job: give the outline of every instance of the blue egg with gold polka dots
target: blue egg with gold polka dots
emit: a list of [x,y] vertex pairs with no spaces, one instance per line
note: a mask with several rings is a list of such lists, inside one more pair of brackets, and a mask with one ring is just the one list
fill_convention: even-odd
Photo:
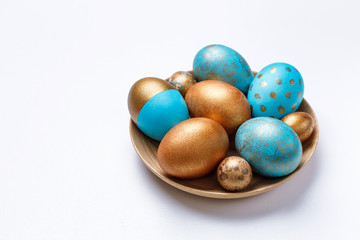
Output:
[[288,114],[296,111],[302,102],[304,91],[304,82],[302,77],[298,70],[292,65],[285,63],[273,63],[262,69],[254,78],[250,86],[247,96],[252,112],[252,117],[268,117],[281,118]]

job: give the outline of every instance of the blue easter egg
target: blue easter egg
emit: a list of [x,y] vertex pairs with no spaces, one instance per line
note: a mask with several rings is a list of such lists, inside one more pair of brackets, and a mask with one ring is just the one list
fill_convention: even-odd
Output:
[[166,90],[156,95],[152,98],[145,104],[141,110],[137,119],[137,125],[142,132],[154,139],[160,141],[172,127],[185,120],[189,119],[189,114],[187,106],[182,96],[179,91],[175,90]]
[[233,85],[241,91],[246,95],[249,87],[253,79],[253,75],[251,69],[246,61],[239,53],[232,49],[228,47],[221,45],[210,45],[201,49],[196,55],[193,64],[193,69],[194,75],[197,81],[210,80],[218,80],[226,82]]
[[274,117],[279,119],[288,114],[296,111],[302,102],[304,91],[304,83],[301,75],[296,68],[289,64],[285,63],[273,63],[262,69],[255,77],[250,86],[247,96],[252,112],[252,117],[258,117],[262,116],[267,117]]
[[128,107],[132,119],[141,131],[148,136],[158,141],[160,141],[171,128],[183,121],[189,119],[189,112],[185,101],[180,92],[174,89],[169,83],[157,78],[143,78],[135,83],[130,90],[128,97]]
[[292,128],[280,120],[268,117],[259,117],[248,120],[239,127],[235,137],[235,141],[236,149],[240,156],[241,157],[248,161],[254,171],[259,174],[268,177],[279,177],[287,175],[294,171],[300,163],[302,156],[302,146],[298,136]]

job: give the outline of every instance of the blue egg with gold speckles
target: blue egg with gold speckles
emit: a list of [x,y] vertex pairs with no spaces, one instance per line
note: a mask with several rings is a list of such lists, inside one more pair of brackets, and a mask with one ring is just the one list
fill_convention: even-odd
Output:
[[143,133],[152,138],[158,141],[160,141],[170,129],[179,123],[189,118],[189,112],[184,99],[180,93],[171,85],[163,80],[158,78],[149,77],[138,80],[130,89],[128,97],[128,107],[132,120]]
[[255,77],[250,86],[247,97],[251,108],[253,117],[258,117],[262,116],[280,118],[288,114],[296,111],[302,102],[304,91],[304,84],[302,76],[296,68],[289,64],[285,63],[273,63],[262,69]]
[[268,117],[259,117],[248,120],[240,126],[236,134],[235,141],[236,149],[241,157],[248,161],[254,171],[262,176],[271,177],[281,177],[289,174],[295,170],[299,164],[302,158],[302,145],[295,131],[285,123],[277,119]]
[[221,45],[216,44],[214,45],[210,45],[203,48],[197,53],[194,59],[193,65],[193,69],[194,75],[197,81],[210,80],[218,80],[226,82],[236,87],[246,95],[248,91],[249,86],[253,79],[253,75],[251,69],[246,61],[239,53],[232,49],[228,47]]

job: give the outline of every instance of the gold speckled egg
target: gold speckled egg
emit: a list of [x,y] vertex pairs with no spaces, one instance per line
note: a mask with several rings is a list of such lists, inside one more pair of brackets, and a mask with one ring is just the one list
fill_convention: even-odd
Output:
[[291,127],[297,134],[299,136],[300,140],[302,143],[309,139],[313,131],[315,126],[314,121],[311,115],[307,113],[303,112],[294,112],[283,117],[281,120]]
[[185,97],[186,104],[187,104],[191,117],[204,117],[212,119],[220,123],[225,129],[229,135],[233,135],[241,124],[251,118],[251,112],[249,104],[244,94],[237,88],[225,82],[214,80],[206,80],[198,83],[189,89]]
[[252,177],[252,171],[251,167],[247,161],[240,157],[236,156],[232,156],[224,159],[219,165],[217,169],[217,177],[218,181],[223,188],[229,191],[237,191],[241,190],[245,188],[250,184]]
[[194,76],[192,73],[192,72],[183,71],[179,71],[175,73],[168,79],[168,82],[174,86],[182,95],[184,98],[187,92],[190,88],[191,87],[196,84],[196,81]]
[[213,120],[205,118],[192,118],[178,124],[167,133],[162,140],[158,148],[158,163],[163,170],[170,175],[178,178],[191,179],[204,176],[210,173],[225,156],[228,150],[229,142],[227,133],[220,124]]

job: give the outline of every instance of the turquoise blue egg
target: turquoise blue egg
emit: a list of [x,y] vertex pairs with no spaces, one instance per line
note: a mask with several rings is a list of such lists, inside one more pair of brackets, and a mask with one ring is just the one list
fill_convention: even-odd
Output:
[[259,174],[268,177],[281,177],[289,174],[295,170],[301,161],[302,155],[302,146],[298,136],[293,129],[283,122],[277,119],[268,117],[259,117],[248,120],[240,126],[236,134],[235,143],[237,151],[241,157],[248,161],[254,171]]
[[288,114],[296,111],[302,102],[304,91],[304,84],[302,76],[296,68],[289,64],[285,63],[273,63],[262,69],[255,77],[250,86],[247,96],[252,112],[252,117],[258,117],[262,116],[267,117],[274,117],[279,119]]
[[167,90],[157,94],[148,101],[146,103],[142,108],[137,118],[137,124],[138,128],[148,136],[156,140],[161,141],[168,131],[177,124],[189,118],[189,114],[187,106],[184,99],[178,90]]
[[210,80],[218,80],[226,82],[233,85],[241,91],[246,95],[248,91],[249,86],[253,79],[253,75],[251,69],[246,61],[239,53],[232,49],[228,47],[221,45],[210,45],[201,49],[196,55],[193,64],[193,69],[194,75],[197,81]]
[[128,97],[128,108],[132,120],[143,133],[153,139],[160,141],[170,129],[179,123],[189,118],[189,112],[184,99],[179,91],[175,90],[173,86],[162,79],[151,77],[141,79],[134,83],[129,92]]

